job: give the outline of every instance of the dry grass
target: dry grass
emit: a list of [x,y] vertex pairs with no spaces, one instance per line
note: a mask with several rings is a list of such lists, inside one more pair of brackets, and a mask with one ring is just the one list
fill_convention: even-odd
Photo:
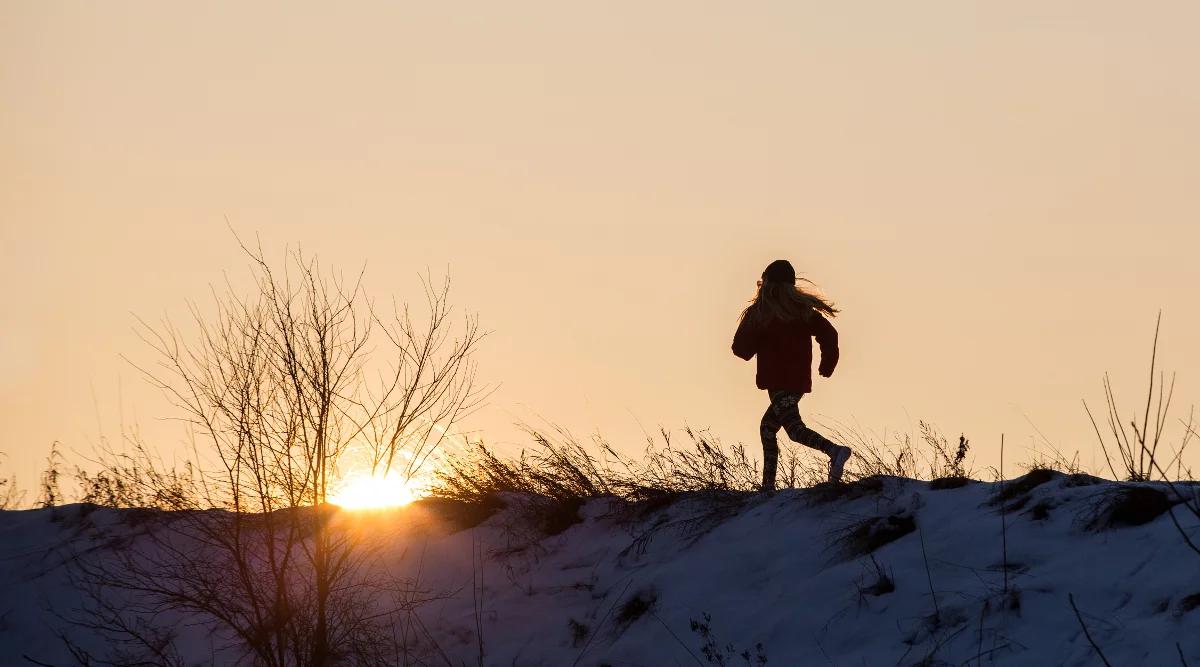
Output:
[[1160,490],[1144,486],[1134,485],[1122,485],[1103,494],[1101,502],[1093,508],[1093,513],[1086,523],[1088,529],[1096,531],[1143,525],[1152,521],[1170,509],[1171,503],[1166,494]]
[[1187,420],[1179,420],[1183,432],[1177,446],[1167,457],[1159,450],[1163,445],[1174,394],[1175,374],[1167,381],[1165,373],[1158,369],[1158,342],[1162,315],[1160,310],[1156,323],[1149,370],[1149,379],[1144,408],[1134,408],[1128,422],[1123,415],[1107,372],[1103,377],[1104,400],[1104,412],[1101,417],[1107,428],[1106,434],[1085,400],[1083,406],[1091,422],[1113,478],[1131,481],[1152,481],[1156,471],[1162,480],[1169,481],[1169,471],[1175,467],[1174,479],[1184,479],[1192,476],[1191,470],[1185,468],[1182,459],[1188,445],[1197,432],[1194,407],[1189,410]]
[[[650,440],[641,460],[620,454],[605,440],[597,436],[588,444],[583,444],[567,430],[554,427],[547,430],[527,429],[535,446],[515,457],[504,458],[481,442],[474,443],[464,452],[445,457],[435,472],[435,482],[430,491],[434,497],[471,501],[478,501],[498,493],[526,493],[562,502],[599,497],[614,497],[631,501],[649,501],[691,492],[748,493],[757,490],[761,476],[759,465],[741,444],[726,446],[708,432],[684,429],[688,446],[677,447],[670,432],[662,430],[659,439]],[[784,487],[793,485],[798,477],[784,475]]]
[[824,427],[830,439],[850,447],[855,451],[845,471],[846,479],[855,480],[878,476],[890,476],[924,480],[933,480],[945,478],[972,478],[977,474],[968,458],[971,443],[964,433],[953,442],[931,423],[919,421],[919,436],[915,438],[910,434],[873,434],[856,425],[836,423]]
[[[750,494],[760,489],[761,465],[742,443],[727,445],[710,432],[683,428],[681,445],[676,433],[663,429],[650,438],[640,458],[623,454],[599,434],[583,442],[566,429],[552,425],[544,429],[525,427],[534,446],[513,457],[504,457],[480,441],[472,444],[465,450],[442,458],[429,493],[438,498],[477,502],[500,493],[524,493],[560,502],[601,497],[654,505],[672,502],[683,494]],[[854,447],[855,455],[847,466],[846,479],[853,482],[887,476],[921,479],[968,479],[974,472],[968,463],[969,440],[961,435],[954,443],[928,422],[921,422],[918,441],[907,435],[887,442],[856,429],[843,427],[830,430],[831,438]],[[824,488],[828,470],[826,458],[802,447],[785,445],[780,453],[777,481],[779,489]]]
[[[15,475],[8,477],[0,477],[0,511],[15,508],[23,501],[24,494],[19,491]],[[0,452],[0,461],[4,460],[7,456],[2,452]]]
[[993,506],[1000,505],[1006,506],[1007,511],[1014,511],[1024,505],[1028,500],[1029,493],[1034,489],[1063,475],[1055,471],[1047,469],[1034,469],[1024,475],[1005,484],[990,502]]
[[858,522],[844,529],[836,539],[839,550],[844,557],[851,558],[869,555],[879,548],[915,531],[917,527],[914,517],[910,514],[903,513],[885,516],[871,517]]

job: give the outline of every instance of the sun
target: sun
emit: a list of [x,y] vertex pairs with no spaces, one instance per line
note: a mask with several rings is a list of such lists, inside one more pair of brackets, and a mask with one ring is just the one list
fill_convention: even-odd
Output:
[[405,481],[397,475],[381,476],[374,476],[367,474],[352,474],[341,481],[328,501],[345,509],[380,509],[404,506],[419,498],[416,492],[414,480]]

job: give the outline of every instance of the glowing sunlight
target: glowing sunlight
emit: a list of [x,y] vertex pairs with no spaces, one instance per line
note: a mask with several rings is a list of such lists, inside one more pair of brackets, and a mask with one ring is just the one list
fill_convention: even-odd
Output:
[[398,476],[372,476],[368,474],[353,474],[342,480],[337,491],[331,496],[329,502],[345,509],[380,509],[404,506],[417,499],[417,482],[413,480],[404,481]]

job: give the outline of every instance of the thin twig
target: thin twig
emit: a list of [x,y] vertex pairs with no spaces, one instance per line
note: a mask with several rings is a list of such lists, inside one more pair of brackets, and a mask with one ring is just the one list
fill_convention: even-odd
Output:
[[472,589],[478,649],[478,666],[483,667],[485,654],[482,621],[483,570],[482,545],[478,544],[476,531],[472,530]]
[[935,609],[935,619],[940,619],[940,609],[938,604],[926,551],[925,542],[923,536],[923,531],[918,525],[918,531],[926,573]]
[[987,601],[985,600],[981,608],[981,611],[978,634],[977,667],[981,667],[983,652],[982,648],[984,629],[984,625],[987,609]]
[[1076,606],[1073,598],[1073,594],[1069,593],[1068,596],[1069,602],[1086,637],[1104,664],[1108,667],[1112,667],[1095,641],[1090,634],[1081,614]]
[[624,595],[632,583],[632,578],[630,578],[621,592],[613,601],[610,605],[608,610],[598,625],[596,631],[591,634],[575,660],[572,664],[572,667],[576,667],[585,654],[594,638],[604,626],[604,624],[613,610],[616,604]]
[[700,660],[680,639],[676,634],[655,612],[651,611],[650,613],[667,631],[675,640],[693,659],[697,664],[703,666],[703,664]]

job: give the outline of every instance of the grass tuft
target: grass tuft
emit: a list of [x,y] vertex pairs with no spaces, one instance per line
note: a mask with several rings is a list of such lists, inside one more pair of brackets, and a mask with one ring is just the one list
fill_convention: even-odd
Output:
[[845,484],[822,483],[805,490],[803,497],[813,504],[822,504],[837,501],[845,501],[879,493],[884,489],[885,477],[881,476],[872,476]]
[[960,488],[965,486],[975,481],[963,476],[949,476],[934,479],[930,481],[929,486],[930,490],[944,490]]
[[614,618],[614,622],[617,628],[622,631],[656,608],[658,601],[658,593],[652,587],[637,592],[622,604]]
[[916,530],[916,522],[911,514],[894,514],[889,516],[868,518],[851,526],[836,540],[844,556],[856,557],[869,555],[881,547],[895,541]]
[[1048,469],[1040,468],[1035,469],[1016,479],[1006,482],[1002,491],[996,494],[990,502],[991,505],[1007,505],[1009,509],[1018,509],[1028,500],[1027,496],[1033,489],[1057,478],[1064,477],[1062,473]]
[[1105,493],[1105,497],[1098,505],[1094,514],[1088,522],[1088,529],[1097,531],[1126,527],[1134,527],[1149,523],[1169,510],[1171,504],[1165,493],[1156,489],[1140,486],[1132,486],[1122,485],[1111,491]]
[[1178,608],[1180,615],[1185,614],[1199,607],[1200,607],[1200,593],[1193,593],[1182,598],[1179,603]]

